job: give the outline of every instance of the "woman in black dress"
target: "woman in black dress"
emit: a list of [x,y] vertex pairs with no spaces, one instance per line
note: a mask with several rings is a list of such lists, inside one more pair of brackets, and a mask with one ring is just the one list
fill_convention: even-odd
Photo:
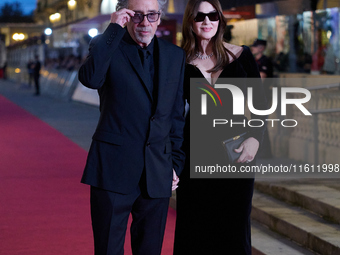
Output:
[[[190,159],[189,133],[190,127],[189,118],[189,111],[185,128],[185,136],[184,149],[187,155],[186,165],[180,177],[180,182],[177,191],[177,215],[174,250],[174,255],[220,255],[224,254],[236,255],[251,254],[250,221],[251,204],[253,192],[254,178],[226,179],[190,179],[189,163]],[[187,100],[190,106],[189,90],[190,86],[190,78],[205,78],[212,85],[218,82],[219,78],[245,77],[254,78],[261,78],[256,63],[248,47],[244,46],[237,46],[226,43],[223,39],[226,23],[219,0],[189,0],[183,17],[183,38],[182,47],[186,51],[187,61],[184,89]],[[255,164],[255,160],[265,127],[252,129],[248,127],[238,126],[226,128],[226,139],[233,137],[247,131],[249,136],[239,148],[240,155],[237,161],[238,168],[243,164]],[[261,83],[253,87],[254,93],[254,108],[259,109],[266,109],[266,100]],[[222,101],[228,105],[223,108],[228,110],[224,115],[232,118],[232,98]],[[252,114],[252,118],[264,120],[264,116],[257,116]],[[247,84],[241,88],[245,95],[247,88]],[[244,116],[238,116],[238,120],[247,118]],[[202,127],[193,127],[199,129]]]

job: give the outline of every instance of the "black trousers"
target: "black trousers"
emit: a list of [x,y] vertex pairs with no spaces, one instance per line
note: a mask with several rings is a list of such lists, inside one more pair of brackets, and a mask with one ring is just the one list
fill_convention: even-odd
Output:
[[124,244],[128,219],[131,212],[133,219],[130,230],[131,234],[131,242],[132,250],[134,255],[160,255],[162,247],[163,240],[169,203],[169,198],[151,198],[138,187],[134,193],[125,195],[108,191],[93,187],[91,187],[91,212],[95,249],[95,255],[124,255]]
[[34,81],[34,77],[33,73],[29,73],[28,85],[31,87],[33,82],[36,82]]
[[40,93],[40,86],[39,79],[40,77],[36,75],[34,77],[35,86],[36,94],[39,95]]

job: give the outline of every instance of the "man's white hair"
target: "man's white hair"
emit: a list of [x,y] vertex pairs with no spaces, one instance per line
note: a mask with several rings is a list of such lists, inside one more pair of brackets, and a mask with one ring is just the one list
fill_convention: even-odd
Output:
[[[117,6],[116,7],[116,11],[118,11],[124,8],[128,8],[128,4],[129,0],[118,0]],[[168,0],[156,0],[158,1],[159,9],[160,10],[163,12],[165,7],[166,7],[167,1]]]

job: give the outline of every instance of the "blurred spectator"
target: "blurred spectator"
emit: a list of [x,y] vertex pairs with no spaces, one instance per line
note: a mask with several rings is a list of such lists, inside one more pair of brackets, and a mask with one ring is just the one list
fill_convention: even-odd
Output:
[[305,52],[302,54],[304,55],[298,56],[297,61],[297,72],[308,73],[312,72],[311,71],[312,63],[312,56],[309,54]]
[[252,45],[251,46],[251,50],[258,65],[261,78],[269,78],[273,77],[273,69],[272,60],[263,54],[267,45],[267,41],[259,39],[256,39]]
[[40,86],[39,82],[40,74],[41,64],[39,60],[39,56],[37,55],[36,54],[35,59],[33,66],[33,74],[35,83],[35,87],[36,91],[35,95],[40,95]]
[[34,64],[32,60],[29,60],[29,62],[27,64],[28,80],[28,84],[30,88],[32,85],[33,80],[34,82]]
[[325,60],[325,48],[324,46],[320,46],[315,52],[312,56],[312,61],[311,70],[316,72],[320,72],[322,70]]
[[289,62],[288,55],[283,52],[280,52],[275,58],[274,62],[274,66],[277,71],[282,72],[286,72]]
[[337,69],[337,66],[335,53],[332,45],[329,43],[327,48],[326,51],[324,61],[323,69],[323,73],[328,74],[334,74]]
[[3,79],[6,80],[7,79],[7,75],[6,71],[7,67],[7,61],[6,61],[3,67]]
[[320,29],[317,30],[316,41],[317,49],[312,56],[311,72],[320,73],[322,70],[324,65],[325,59],[326,48],[324,44],[323,46],[322,39],[322,30]]
[[[256,39],[252,45],[251,46],[251,50],[257,63],[261,77],[264,81],[265,81],[265,78],[272,78],[273,76],[273,67],[272,60],[263,54],[267,45],[267,41],[259,39]],[[264,82],[264,87],[266,95],[268,101],[271,101],[271,89],[270,84],[269,82]]]
[[45,67],[48,69],[58,69],[70,71],[78,70],[82,61],[81,57],[80,56],[76,56],[72,54],[68,55],[66,57],[60,56],[58,58],[48,59],[45,60]]
[[7,64],[6,63],[7,56],[6,55],[6,47],[4,42],[0,39],[0,78],[5,78],[5,73]]
[[[265,50],[267,45],[267,41],[259,39],[256,39],[251,46],[251,50],[257,63],[259,69],[260,75],[262,79],[265,92],[268,103],[271,104],[272,96],[272,85],[271,87],[272,80],[267,78],[273,78],[273,67],[272,60],[263,54]],[[268,130],[266,128],[263,138],[263,142],[259,150],[259,154],[258,154],[260,158],[271,158],[272,156]]]

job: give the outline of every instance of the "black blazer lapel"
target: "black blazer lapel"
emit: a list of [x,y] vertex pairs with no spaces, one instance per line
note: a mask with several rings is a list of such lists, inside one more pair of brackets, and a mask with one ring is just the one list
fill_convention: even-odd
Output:
[[[156,49],[158,50],[157,54],[159,58],[158,61],[159,65],[158,74],[158,90],[157,105],[158,107],[159,102],[163,102],[162,97],[167,95],[166,94],[166,93],[167,73],[169,61],[169,54],[167,51],[168,47],[164,47],[163,43],[160,39],[159,41],[156,37],[155,44],[156,42],[155,46],[157,45]],[[156,109],[157,110],[157,106]]]
[[142,79],[144,87],[147,92],[150,99],[152,102],[152,93],[149,89],[147,85],[147,81],[148,81],[143,68],[139,55],[137,47],[134,45],[124,43],[122,47],[122,50],[129,60],[133,68],[141,79]]

